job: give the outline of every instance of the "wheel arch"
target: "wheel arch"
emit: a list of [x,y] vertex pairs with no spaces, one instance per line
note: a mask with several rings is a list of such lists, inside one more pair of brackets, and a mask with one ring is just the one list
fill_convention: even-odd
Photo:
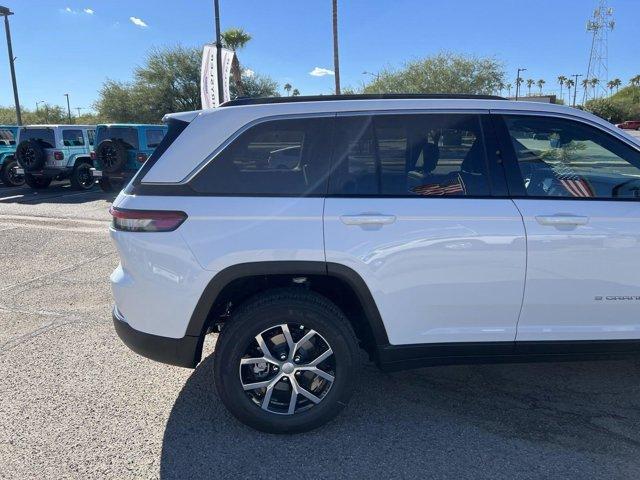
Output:
[[361,345],[373,359],[377,359],[377,353],[379,348],[389,343],[386,331],[377,306],[368,287],[360,275],[350,268],[340,264],[311,261],[266,261],[240,264],[226,268],[214,276],[203,292],[191,316],[186,335],[200,337],[202,342],[207,332],[218,323],[224,324],[225,316],[233,306],[255,295],[273,288],[295,285],[291,280],[305,278],[305,282],[297,286],[301,288],[307,288],[323,295],[333,302],[345,313],[355,330]]
[[90,156],[86,156],[83,154],[84,155],[79,155],[72,159],[73,161],[73,165],[74,169],[79,163],[88,163],[92,166],[94,166],[93,161]]

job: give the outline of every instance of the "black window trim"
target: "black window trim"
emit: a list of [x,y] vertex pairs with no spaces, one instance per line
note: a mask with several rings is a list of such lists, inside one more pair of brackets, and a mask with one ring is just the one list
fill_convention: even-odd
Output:
[[528,196],[522,180],[522,176],[515,150],[511,141],[510,136],[504,117],[509,116],[518,116],[547,117],[578,122],[595,129],[606,135],[620,141],[640,153],[640,146],[612,129],[586,118],[569,114],[550,112],[524,110],[493,110],[492,114],[503,159],[503,165],[510,193],[510,198],[517,200],[579,201],[594,202],[640,202],[640,199],[632,198],[575,197],[561,196]]

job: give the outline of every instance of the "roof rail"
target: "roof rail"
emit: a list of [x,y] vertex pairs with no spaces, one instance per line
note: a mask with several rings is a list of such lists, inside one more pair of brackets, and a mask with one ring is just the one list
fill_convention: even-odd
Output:
[[232,106],[285,103],[325,101],[352,100],[400,99],[471,99],[494,100],[508,100],[503,97],[490,95],[454,94],[439,93],[437,94],[361,94],[339,95],[290,96],[286,97],[273,97],[255,98],[243,97],[222,103],[220,106]]

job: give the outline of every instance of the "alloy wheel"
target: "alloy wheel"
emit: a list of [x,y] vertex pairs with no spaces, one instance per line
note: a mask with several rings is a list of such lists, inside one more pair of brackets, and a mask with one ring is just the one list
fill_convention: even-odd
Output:
[[334,383],[336,372],[335,358],[332,348],[319,333],[300,324],[284,323],[260,332],[249,345],[240,361],[239,374],[242,387],[248,397],[255,405],[268,412],[283,415],[291,415],[308,410],[321,402],[326,396]]

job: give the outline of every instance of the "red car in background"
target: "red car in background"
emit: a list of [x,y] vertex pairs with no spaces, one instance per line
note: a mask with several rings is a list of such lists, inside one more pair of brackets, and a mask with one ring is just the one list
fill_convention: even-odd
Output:
[[625,129],[640,130],[640,120],[630,120],[616,125],[618,128]]

